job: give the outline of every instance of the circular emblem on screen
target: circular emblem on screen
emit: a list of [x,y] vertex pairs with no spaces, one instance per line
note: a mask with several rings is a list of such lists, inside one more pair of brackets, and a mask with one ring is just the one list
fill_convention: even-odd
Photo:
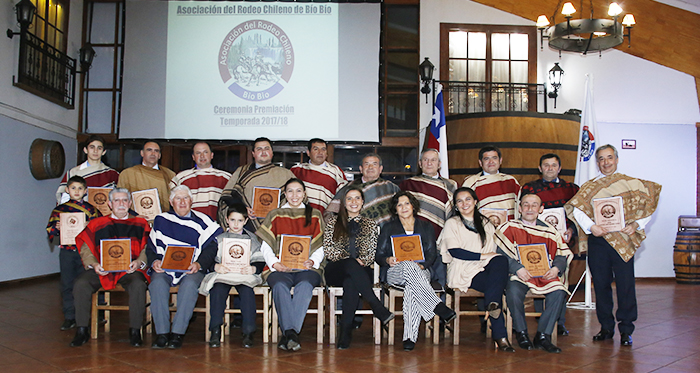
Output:
[[545,218],[545,220],[546,222],[555,227],[558,225],[558,221],[559,222],[557,217],[553,215],[550,215]]
[[153,205],[153,200],[149,197],[145,197],[141,199],[139,203],[140,203],[141,207],[145,209],[150,209]]
[[606,204],[601,207],[601,213],[604,218],[609,218],[607,219],[614,217],[616,210],[614,206],[610,204]]
[[526,256],[528,261],[529,262],[533,264],[537,264],[541,262],[542,258],[540,254],[534,251],[532,251],[528,253],[527,254]]
[[124,248],[118,245],[113,245],[115,246],[110,247],[108,251],[108,255],[113,258],[120,258],[124,253]]
[[296,242],[292,242],[288,247],[289,253],[296,256],[300,255],[303,251],[303,247],[300,243]]
[[250,20],[235,26],[225,37],[221,45],[217,61],[221,78],[231,92],[240,98],[250,101],[262,101],[274,97],[284,89],[285,84],[289,82],[294,68],[294,52],[291,41],[285,32],[278,26],[271,22],[263,20]]
[[178,250],[176,251],[174,251],[171,255],[171,259],[173,259],[175,261],[180,261],[184,260],[187,256],[187,255],[184,251]]
[[242,257],[244,253],[244,250],[242,246],[238,245],[233,245],[229,250],[229,255],[233,258],[237,259]]
[[410,252],[414,250],[415,248],[415,247],[414,243],[406,241],[400,244],[400,249],[405,252]]
[[264,193],[259,197],[259,201],[263,206],[267,206],[271,205],[274,199],[273,199],[272,195],[268,193]]
[[94,197],[94,202],[99,205],[103,205],[107,200],[107,196],[103,193],[96,193]]

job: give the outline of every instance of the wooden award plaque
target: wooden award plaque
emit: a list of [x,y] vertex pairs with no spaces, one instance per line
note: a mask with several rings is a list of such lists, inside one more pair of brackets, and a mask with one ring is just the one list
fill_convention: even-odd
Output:
[[303,263],[309,259],[309,255],[311,236],[285,235],[281,235],[280,252],[280,257],[281,263],[291,269],[296,269],[305,270],[306,268]]
[[254,189],[254,194],[252,203],[254,212],[256,217],[261,219],[266,217],[269,212],[279,207],[281,193],[281,189],[277,188],[260,187],[256,186]]
[[88,202],[101,212],[102,216],[110,216],[112,212],[108,204],[108,196],[112,188],[88,187]]
[[424,262],[425,260],[420,235],[414,234],[410,235],[397,235],[391,236],[392,249],[393,255],[397,261],[409,261]]
[[221,264],[227,268],[232,272],[241,274],[242,269],[250,266],[250,255],[251,239],[234,238],[223,238],[221,245]]
[[508,211],[509,210],[505,209],[483,208],[479,210],[481,214],[488,218],[493,225],[497,227],[504,223],[508,221]]
[[542,277],[551,267],[548,256],[547,248],[545,244],[539,243],[541,244],[535,244],[517,245],[518,254],[520,259],[520,263],[528,270],[533,277]]
[[86,227],[86,217],[84,213],[80,212],[69,213],[65,212],[60,214],[60,224],[59,228],[60,232],[60,245],[75,245],[75,237]]
[[195,246],[190,246],[168,245],[162,260],[161,268],[166,271],[177,272],[187,272],[193,261],[195,250]]
[[128,270],[131,259],[131,251],[130,247],[131,243],[131,239],[104,239],[100,241],[100,260],[103,270],[107,272],[124,272]]
[[157,188],[147,189],[148,190],[137,191],[132,193],[133,205],[134,210],[140,215],[146,216],[148,221],[153,221],[158,214],[162,213],[158,192]]
[[553,208],[544,209],[542,213],[538,217],[539,220],[546,222],[553,226],[559,233],[564,234],[567,228],[566,223],[565,211],[563,207],[559,207]]
[[610,232],[616,232],[622,230],[625,226],[625,222],[623,204],[623,200],[621,196],[614,196],[616,197],[598,198],[593,200],[594,215],[595,224],[606,228]]

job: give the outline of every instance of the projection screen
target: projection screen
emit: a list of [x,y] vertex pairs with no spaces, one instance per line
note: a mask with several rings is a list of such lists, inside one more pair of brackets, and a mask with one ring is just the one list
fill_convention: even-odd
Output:
[[250,140],[263,136],[276,140],[307,140],[317,136],[329,141],[353,141],[378,142],[379,89],[380,4],[371,3],[220,2],[164,1],[127,1],[122,110],[119,138],[132,138]]

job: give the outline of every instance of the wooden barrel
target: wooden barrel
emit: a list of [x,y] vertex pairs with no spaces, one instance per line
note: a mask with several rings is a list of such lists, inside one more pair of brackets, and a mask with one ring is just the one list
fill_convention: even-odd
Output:
[[676,279],[679,284],[700,284],[700,231],[696,230],[686,230],[677,232],[676,242],[674,246],[674,270],[676,274]]
[[34,178],[38,180],[57,178],[62,176],[65,168],[65,153],[61,143],[55,141],[40,139],[35,139],[30,146],[29,155],[29,164],[31,173]]
[[559,176],[568,181],[573,181],[576,164],[580,123],[580,117],[568,115],[530,112],[489,112],[454,115],[446,118],[446,129],[448,141],[448,150],[450,177],[460,183],[465,177],[481,172],[478,160],[478,151],[486,145],[494,145],[502,150],[503,162],[500,169],[502,173],[513,175],[521,185],[541,177],[538,169],[540,157],[547,153],[557,153],[562,161],[562,170]]

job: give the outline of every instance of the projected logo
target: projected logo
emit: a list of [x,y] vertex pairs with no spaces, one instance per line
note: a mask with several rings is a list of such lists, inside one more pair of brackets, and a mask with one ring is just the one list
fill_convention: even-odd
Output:
[[294,66],[294,52],[290,39],[282,29],[273,23],[263,20],[250,20],[237,25],[227,34],[222,43],[218,56],[219,71],[222,79],[232,93],[241,98],[250,101],[262,101],[273,97],[282,91],[291,78]]

